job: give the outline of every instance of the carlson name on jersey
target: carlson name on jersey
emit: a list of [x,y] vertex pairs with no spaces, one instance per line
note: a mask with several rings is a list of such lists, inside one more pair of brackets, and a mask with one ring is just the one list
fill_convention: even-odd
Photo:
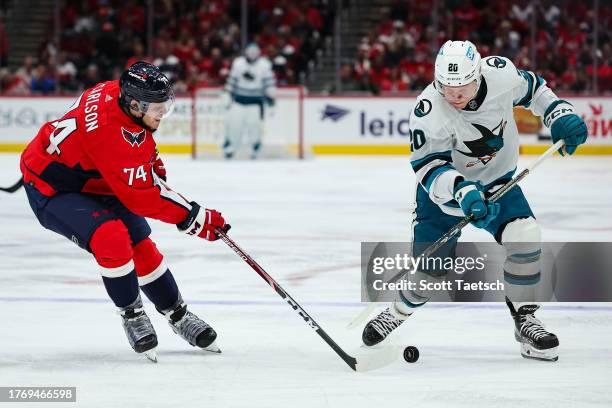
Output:
[[60,119],[45,123],[22,154],[20,165],[25,181],[48,197],[58,194],[74,192],[116,196],[126,207],[136,214],[174,224],[184,221],[191,208],[190,202],[166,186],[155,174],[152,167],[156,157],[156,144],[150,132],[133,121],[119,106],[119,81],[101,82],[83,93]]

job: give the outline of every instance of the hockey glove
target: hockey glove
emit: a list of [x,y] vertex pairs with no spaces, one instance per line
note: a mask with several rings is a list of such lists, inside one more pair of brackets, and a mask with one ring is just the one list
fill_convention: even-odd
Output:
[[566,144],[558,151],[562,156],[565,152],[571,155],[576,151],[577,146],[586,142],[588,133],[586,124],[580,117],[575,114],[571,114],[560,117],[551,124],[551,132],[553,143],[563,139]]
[[500,205],[485,199],[480,183],[476,183],[471,181],[461,181],[454,187],[454,198],[459,204],[465,215],[471,217],[471,223],[478,228],[484,228],[489,225],[492,220],[499,214]]
[[159,152],[156,148],[156,153],[155,160],[152,166],[153,170],[157,176],[163,180],[163,181],[167,181],[167,175],[166,171],[165,166],[159,154]]
[[177,228],[182,232],[188,235],[197,236],[205,239],[209,241],[214,241],[219,238],[215,230],[217,227],[222,228],[226,233],[230,227],[225,221],[220,212],[212,209],[204,209],[195,202],[191,202],[192,208],[189,214],[185,220],[177,225]]

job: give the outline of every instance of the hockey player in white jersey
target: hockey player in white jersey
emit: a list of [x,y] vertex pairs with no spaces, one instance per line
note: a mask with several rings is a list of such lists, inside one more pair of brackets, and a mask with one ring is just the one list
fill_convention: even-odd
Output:
[[270,116],[275,103],[275,79],[270,61],[265,57],[261,56],[260,49],[256,44],[252,43],[245,48],[244,55],[237,58],[233,61],[228,79],[225,87],[228,100],[228,111],[226,116],[225,137],[223,149],[226,158],[232,158],[241,147],[245,139],[250,151],[250,158],[255,159],[261,148],[263,123],[266,113]]
[[[570,103],[559,98],[548,88],[544,79],[532,72],[518,69],[507,58],[496,56],[481,58],[474,44],[468,41],[448,41],[441,48],[435,61],[435,80],[418,97],[410,119],[411,163],[417,179],[416,207],[413,227],[414,257],[444,234],[464,216],[472,214],[472,224],[489,232],[506,250],[504,269],[506,301],[515,323],[515,339],[521,343],[521,353],[524,357],[553,361],[558,359],[558,337],[546,330],[534,313],[540,307],[535,301],[535,288],[540,278],[539,259],[541,252],[539,227],[520,186],[515,186],[494,204],[487,199],[501,186],[509,181],[516,169],[519,151],[519,135],[513,116],[513,106],[523,106],[542,118],[545,125],[550,128],[553,142],[563,139],[566,143],[560,153],[571,155],[587,138],[587,128]],[[409,292],[401,292],[400,298],[366,325],[362,337],[365,344],[371,346],[381,342],[423,303]],[[443,247],[434,256],[453,256],[458,235]],[[416,273],[435,275],[441,271],[420,270]]]

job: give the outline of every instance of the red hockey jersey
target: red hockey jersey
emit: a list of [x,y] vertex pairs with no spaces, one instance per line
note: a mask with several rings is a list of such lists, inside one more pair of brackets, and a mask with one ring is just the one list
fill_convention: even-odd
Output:
[[23,152],[20,166],[26,183],[31,184],[47,197],[63,192],[80,192],[115,196],[129,209],[136,214],[174,224],[182,222],[187,216],[191,208],[190,203],[159,180],[152,167],[156,156],[156,145],[151,132],[136,124],[118,105],[119,90],[118,81],[110,81],[100,83],[84,92],[60,119],[46,123]]

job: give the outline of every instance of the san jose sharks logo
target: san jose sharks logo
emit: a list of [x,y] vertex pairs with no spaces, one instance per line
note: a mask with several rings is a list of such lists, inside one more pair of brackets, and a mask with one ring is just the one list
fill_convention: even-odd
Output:
[[146,136],[146,132],[143,128],[143,130],[139,132],[131,132],[127,130],[122,127],[121,129],[124,140],[133,147],[137,146],[139,147],[144,143]]
[[430,113],[432,108],[432,103],[427,99],[421,99],[415,107],[414,110],[415,116],[419,117],[423,117]]
[[466,167],[472,167],[479,163],[486,165],[491,159],[495,157],[497,153],[503,146],[503,134],[507,121],[502,119],[496,127],[490,130],[484,126],[474,123],[471,124],[479,131],[482,136],[482,138],[470,141],[462,141],[470,150],[469,152],[465,152],[458,150],[458,152],[468,157],[478,158],[478,160],[467,163]]
[[495,57],[490,57],[486,59],[486,64],[489,66],[499,69],[504,68],[506,65],[506,61],[498,57],[494,56]]
[[336,105],[327,104],[322,112],[321,120],[330,119],[334,122],[336,122],[341,119],[350,112],[350,111],[341,107],[335,106]]

